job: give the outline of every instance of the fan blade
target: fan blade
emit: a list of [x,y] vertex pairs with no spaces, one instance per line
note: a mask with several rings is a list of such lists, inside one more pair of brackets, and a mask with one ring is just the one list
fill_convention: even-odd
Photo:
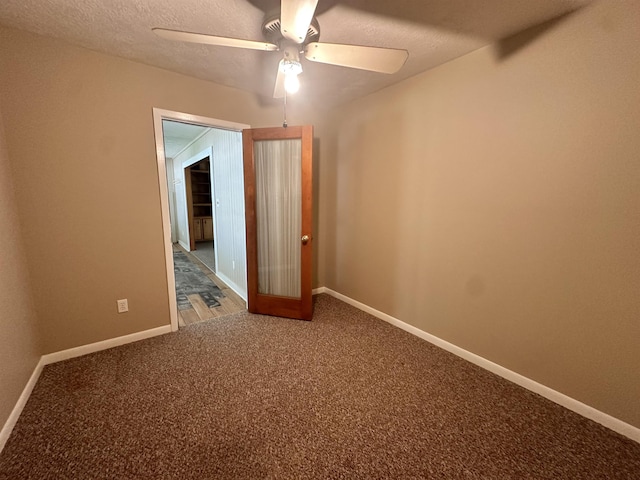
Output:
[[157,35],[165,39],[203,44],[241,48],[268,51],[273,51],[278,50],[278,46],[267,42],[262,42],[240,39],[188,32],[159,28],[153,28],[152,31]]
[[281,32],[283,36],[299,44],[303,42],[305,39],[315,12],[318,0],[281,0],[281,14],[280,18],[281,28]]
[[280,60],[278,67],[277,75],[275,83],[273,97],[276,98],[283,98],[285,95],[285,85],[284,87],[285,79],[285,75],[282,71],[281,66],[284,60]]
[[396,49],[339,44],[334,44],[313,42],[308,44],[305,50],[305,57],[311,61],[342,66],[390,74],[395,73],[403,66],[408,57],[408,51],[404,50]]

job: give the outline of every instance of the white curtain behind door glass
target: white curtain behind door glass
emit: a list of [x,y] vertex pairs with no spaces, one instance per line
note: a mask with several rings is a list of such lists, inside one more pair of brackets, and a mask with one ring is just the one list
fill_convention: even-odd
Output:
[[257,242],[258,264],[258,293],[299,298],[301,294],[301,198],[301,140],[297,139],[254,141],[254,150],[256,189]]

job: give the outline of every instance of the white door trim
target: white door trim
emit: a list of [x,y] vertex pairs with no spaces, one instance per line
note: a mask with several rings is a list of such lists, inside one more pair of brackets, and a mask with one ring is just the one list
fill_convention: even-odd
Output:
[[215,263],[212,269],[217,274],[219,263],[219,248],[215,248],[215,243],[218,238],[218,214],[217,209],[215,179],[215,163],[213,153],[213,147],[210,147],[210,182],[212,210],[212,222],[214,245],[214,261]]
[[170,120],[236,131],[240,131],[250,128],[250,125],[243,124],[217,119],[157,108],[153,108],[153,120],[157,160],[163,235],[170,315],[171,331],[178,331],[178,315],[174,271],[169,205],[169,200],[163,130],[162,125],[162,120]]

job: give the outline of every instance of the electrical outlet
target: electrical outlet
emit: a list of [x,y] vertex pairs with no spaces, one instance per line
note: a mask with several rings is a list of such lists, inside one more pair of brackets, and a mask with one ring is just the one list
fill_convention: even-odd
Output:
[[117,303],[118,313],[123,313],[128,312],[128,300],[126,299],[119,299],[121,300],[117,300]]

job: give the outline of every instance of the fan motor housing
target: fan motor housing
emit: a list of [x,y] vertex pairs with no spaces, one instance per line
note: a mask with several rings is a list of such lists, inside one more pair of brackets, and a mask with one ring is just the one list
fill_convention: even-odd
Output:
[[[264,37],[271,43],[281,46],[283,40],[285,39],[281,33],[281,24],[279,14],[275,14],[277,15],[268,17],[264,22],[262,26],[262,32]],[[300,44],[303,46],[309,43],[319,41],[320,29],[317,19],[314,17],[310,23],[305,40]]]

